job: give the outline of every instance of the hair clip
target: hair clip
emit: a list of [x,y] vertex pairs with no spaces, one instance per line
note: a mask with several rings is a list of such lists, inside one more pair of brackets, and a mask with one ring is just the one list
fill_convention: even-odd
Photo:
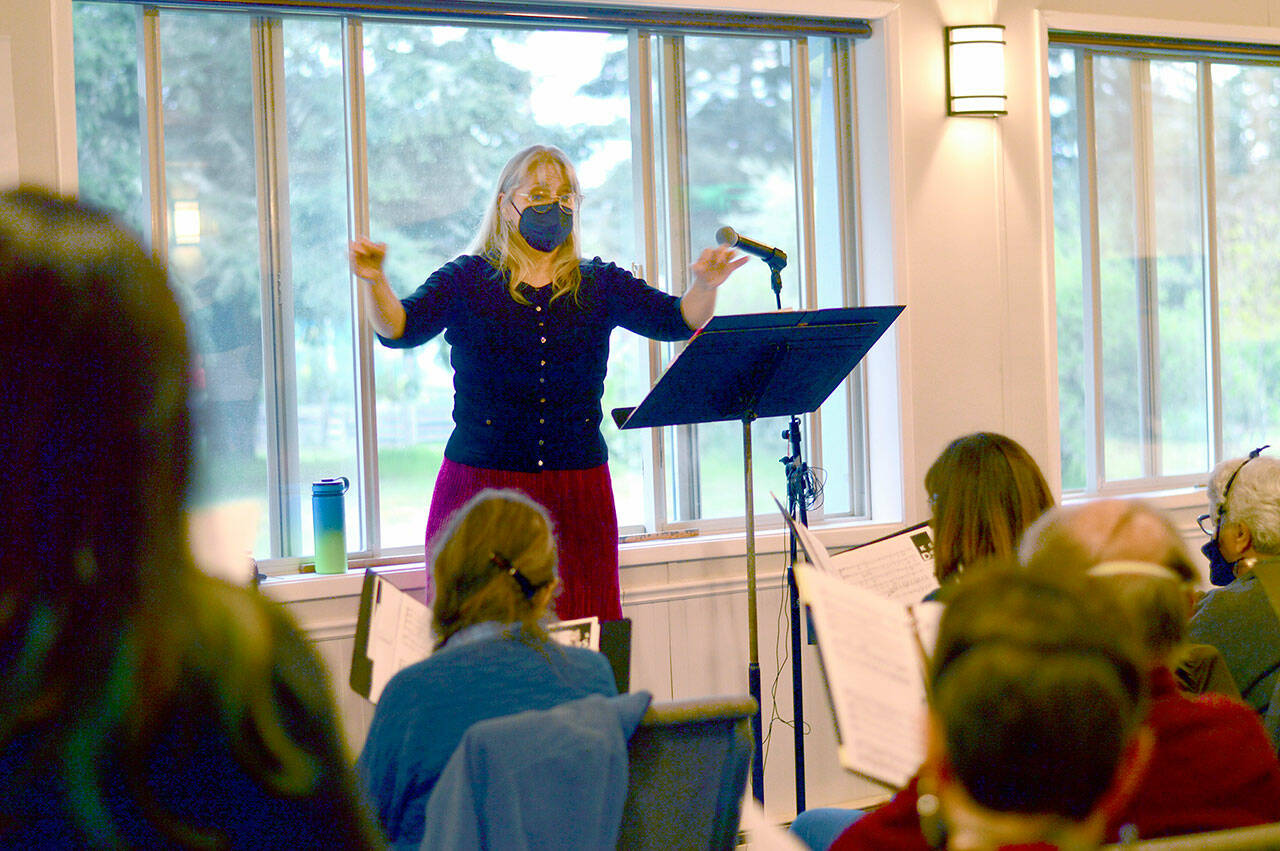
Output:
[[519,586],[522,593],[526,599],[531,600],[539,589],[504,556],[495,552],[491,554],[490,563],[513,578]]

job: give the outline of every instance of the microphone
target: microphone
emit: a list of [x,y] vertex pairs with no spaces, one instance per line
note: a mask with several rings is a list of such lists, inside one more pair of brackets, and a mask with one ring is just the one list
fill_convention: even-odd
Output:
[[740,235],[732,228],[728,226],[723,226],[716,232],[716,239],[719,244],[731,247],[735,247],[745,252],[761,258],[772,268],[776,271],[786,266],[787,256],[782,250],[760,243]]

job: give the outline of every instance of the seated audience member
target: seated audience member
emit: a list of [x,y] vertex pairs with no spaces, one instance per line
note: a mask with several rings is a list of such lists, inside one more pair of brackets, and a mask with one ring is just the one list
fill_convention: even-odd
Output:
[[1156,738],[1147,772],[1128,806],[1113,817],[1116,825],[1132,824],[1141,837],[1157,837],[1280,821],[1280,764],[1255,714],[1243,703],[1218,695],[1187,696],[1179,691],[1171,668],[1186,637],[1187,623],[1198,577],[1176,529],[1158,509],[1140,500],[1105,499],[1052,510],[1029,530],[1023,544],[1023,558],[1029,571],[1057,575],[1086,573],[1114,598],[1136,627],[1150,672],[1151,704],[1145,723]]
[[1246,458],[1226,461],[1216,465],[1208,486],[1210,514],[1200,520],[1213,536],[1205,548],[1216,583],[1230,582],[1205,593],[1190,621],[1189,636],[1194,641],[1212,645],[1220,651],[1245,702],[1261,715],[1274,745],[1280,745],[1280,706],[1272,700],[1280,684],[1280,616],[1254,571],[1258,565],[1280,561],[1280,459],[1257,455],[1259,449]]
[[[1193,699],[1180,695],[1164,662],[1184,632],[1189,602],[1188,585],[1196,574],[1177,531],[1158,510],[1141,501],[1103,500],[1051,510],[1025,533],[1021,556],[1035,572],[1080,574],[1102,561],[1146,561],[1172,570],[1169,579],[1142,589],[1138,577],[1117,580],[1154,595],[1129,594],[1130,606],[1144,602],[1155,611],[1140,628],[1151,676],[1152,699],[1147,723],[1155,738],[1150,763],[1128,804],[1111,815],[1107,839],[1117,841],[1125,824],[1133,824],[1142,838],[1257,824],[1280,819],[1280,770],[1252,713],[1237,703],[1214,695]],[[918,779],[914,779],[887,804],[852,823],[834,849],[928,849],[917,812]]]
[[1131,631],[1098,627],[1118,620],[1106,597],[1090,594],[1082,583],[992,569],[961,583],[943,613],[928,676],[929,706],[925,761],[920,777],[922,822],[935,847],[951,849],[1040,848],[1097,848],[1106,829],[1106,808],[1128,793],[1145,757],[1148,737],[1139,731],[1144,708],[1145,680]]
[[0,195],[0,469],[0,694],[0,846],[8,848],[145,847],[149,848],[382,847],[386,844],[359,794],[319,658],[282,611],[253,590],[229,586],[197,571],[187,542],[185,504],[192,466],[189,341],[165,272],[131,235],[104,214],[39,189],[18,189]]
[[[934,546],[934,572],[941,586],[926,599],[945,598],[946,591],[965,570],[982,569],[983,562],[1011,561],[1016,555],[1019,540],[1024,530],[1055,502],[1043,474],[1031,455],[1018,442],[997,433],[979,432],[957,438],[950,443],[928,469],[923,483],[929,495]],[[822,849],[861,815],[861,811],[837,808],[814,808],[799,814],[791,826],[792,832],[813,848]]]
[[547,511],[522,494],[507,490],[484,490],[459,509],[433,541],[431,560],[436,594],[432,609],[437,648],[430,657],[397,673],[386,686],[377,706],[357,768],[371,791],[384,827],[397,846],[417,848],[423,836],[426,805],[435,783],[466,730],[477,721],[529,710],[546,709],[592,694],[616,695],[615,681],[606,658],[597,652],[553,643],[541,626],[557,587],[557,549]]
[[1017,442],[1000,434],[980,432],[958,438],[949,444],[927,471],[924,481],[932,512],[931,523],[934,539],[934,570],[940,584],[945,585],[966,570],[986,560],[1000,561],[1014,559],[1022,532],[1055,502],[1042,472],[1030,454]]

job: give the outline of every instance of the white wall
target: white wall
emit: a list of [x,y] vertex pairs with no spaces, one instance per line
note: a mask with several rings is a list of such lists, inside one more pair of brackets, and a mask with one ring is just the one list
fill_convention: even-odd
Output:
[[[887,295],[908,307],[887,345],[897,347],[900,402],[894,439],[871,447],[880,458],[902,441],[900,518],[917,519],[926,515],[921,475],[941,448],[956,435],[979,428],[1001,431],[1022,442],[1057,481],[1056,376],[1051,256],[1051,216],[1043,53],[1045,22],[1100,30],[1137,31],[1280,42],[1280,0],[1240,0],[1212,4],[1197,0],[1008,0],[905,0],[897,3],[830,0],[719,3],[650,0],[652,5],[682,5],[876,18],[879,43],[874,50],[859,51],[859,79],[882,79],[882,91],[860,91],[864,144],[869,248]],[[745,690],[746,627],[742,539],[717,537],[628,548],[623,555],[624,608],[637,622],[635,683],[662,698]],[[75,184],[74,114],[70,46],[70,0],[0,0],[0,38],[10,37],[20,179],[71,189]],[[945,115],[942,40],[945,25],[991,22],[1007,26],[1009,114],[999,119],[949,118]],[[330,660],[341,687],[354,619],[354,577],[277,586]],[[809,805],[845,800],[872,791],[835,768],[830,727],[823,722],[811,733]],[[773,678],[780,556],[761,555],[760,644],[766,696]],[[766,809],[783,817],[791,806],[790,730],[777,726],[767,762]],[[810,718],[827,717],[812,649],[804,665]],[[1190,536],[1201,496],[1191,491],[1165,499]],[[830,545],[868,540],[885,526],[823,530]],[[358,741],[368,710],[348,695],[343,701],[344,718]],[[780,714],[787,715],[789,680],[785,673],[779,689]],[[777,553],[779,541],[765,534],[761,552]]]

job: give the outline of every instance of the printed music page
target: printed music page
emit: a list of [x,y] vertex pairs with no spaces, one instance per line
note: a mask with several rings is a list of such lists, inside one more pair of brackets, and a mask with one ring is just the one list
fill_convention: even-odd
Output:
[[817,638],[818,650],[836,722],[840,763],[847,769],[891,787],[902,788],[923,762],[926,701],[924,677],[925,651],[931,651],[941,607],[938,603],[905,604],[857,584],[837,568],[825,547],[810,529],[794,521],[775,496],[775,501],[810,565],[796,564],[794,570],[800,596],[808,609]]
[[926,523],[920,523],[883,538],[850,549],[830,557],[832,569],[846,581],[895,600],[905,605],[916,603],[939,587],[933,568],[933,546],[931,531]]
[[[366,587],[362,592],[352,664],[352,688],[376,704],[388,681],[402,669],[426,658],[433,652],[434,637],[431,631],[431,609],[416,595],[402,590],[389,580],[371,570],[366,570]],[[599,650],[600,626],[598,618],[594,617],[544,624],[550,637],[561,644]],[[367,679],[355,676],[357,669],[365,671]]]
[[551,638],[561,644],[568,646],[576,646],[598,651],[600,642],[600,623],[597,615],[583,618],[557,622],[546,626]]
[[818,640],[819,653],[836,718],[841,764],[849,770],[895,788],[902,788],[920,767],[924,756],[925,693],[921,649],[910,610],[905,606],[858,587],[820,569],[801,564],[794,569],[802,600],[808,605]]
[[373,596],[369,619],[367,656],[372,663],[372,672],[369,699],[376,704],[384,687],[394,674],[405,667],[428,657],[432,653],[431,611],[420,599],[398,588],[384,577],[376,576],[374,581]]

